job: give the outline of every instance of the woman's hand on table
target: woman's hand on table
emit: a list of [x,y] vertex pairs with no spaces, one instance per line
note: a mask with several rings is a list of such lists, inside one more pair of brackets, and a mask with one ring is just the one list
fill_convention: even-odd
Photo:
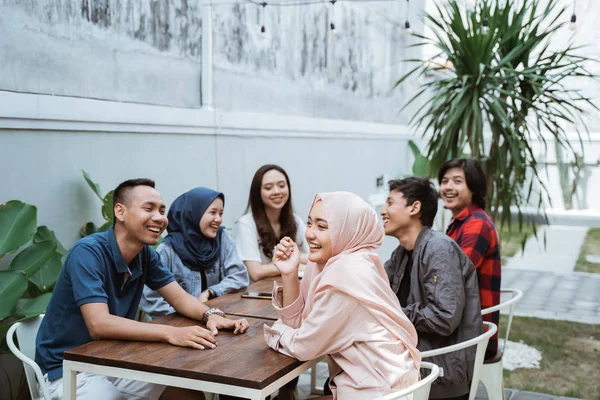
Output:
[[294,274],[297,275],[300,262],[300,253],[297,245],[290,237],[285,237],[274,247],[273,257],[272,261],[275,266],[280,272],[282,276]]
[[222,317],[217,314],[213,314],[209,316],[206,326],[214,335],[218,334],[218,329],[232,329],[234,334],[244,333],[248,330],[249,325],[246,319],[239,319],[233,320],[228,318]]
[[170,344],[183,347],[189,347],[202,350],[206,348],[214,349],[217,344],[216,340],[213,334],[210,330],[197,326],[189,326],[187,327],[171,327],[167,336],[167,342]]

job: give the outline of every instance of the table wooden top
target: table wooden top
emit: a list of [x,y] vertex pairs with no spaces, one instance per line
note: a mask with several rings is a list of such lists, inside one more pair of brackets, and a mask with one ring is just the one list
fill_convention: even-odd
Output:
[[219,308],[228,315],[243,317],[251,317],[267,319],[273,321],[278,319],[279,317],[275,309],[272,305],[271,299],[254,299],[241,297],[244,292],[263,292],[272,293],[274,279],[264,279],[260,281],[254,282],[246,289],[239,292],[227,294],[210,300],[206,303],[207,306]]
[[[230,331],[220,331],[217,337],[218,347],[213,350],[198,350],[175,346],[164,343],[111,340],[97,340],[64,352],[64,359],[74,361],[161,374],[233,385],[257,389],[262,389],[302,364],[299,360],[281,354],[269,348],[265,342],[263,332],[263,324],[271,322],[263,319],[247,318],[250,326],[245,334],[235,335]],[[177,326],[204,325],[199,322],[174,314],[155,319],[152,323]]]

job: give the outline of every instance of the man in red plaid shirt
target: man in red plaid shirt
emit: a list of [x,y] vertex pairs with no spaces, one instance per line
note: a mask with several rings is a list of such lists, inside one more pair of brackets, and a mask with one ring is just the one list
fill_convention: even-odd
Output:
[[[453,218],[446,232],[448,236],[455,240],[476,267],[479,282],[481,305],[482,309],[500,304],[501,274],[501,262],[498,236],[492,221],[485,211],[487,187],[485,175],[480,163],[474,159],[457,158],[447,162],[441,167],[438,176],[440,187],[440,194],[446,208],[452,212]],[[486,353],[486,359],[494,358],[497,352],[498,338],[497,333],[490,339]],[[499,326],[499,311],[483,316],[484,321],[490,321]]]

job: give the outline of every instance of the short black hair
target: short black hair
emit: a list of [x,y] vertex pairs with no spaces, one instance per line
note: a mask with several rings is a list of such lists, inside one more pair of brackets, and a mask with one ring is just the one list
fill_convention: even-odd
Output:
[[423,226],[432,227],[438,208],[439,194],[431,181],[425,177],[408,177],[408,178],[396,180],[391,180],[388,182],[390,192],[395,190],[401,193],[406,200],[407,205],[411,205],[418,200],[421,204],[420,220]]
[[464,172],[467,186],[472,194],[472,202],[481,208],[486,209],[487,184],[486,177],[481,164],[478,160],[472,158],[468,159],[462,158],[455,158],[443,164],[438,173],[438,183],[441,184],[444,176],[449,169],[456,168],[461,168]]
[[137,179],[130,179],[120,183],[114,191],[113,198],[113,207],[118,203],[124,204],[128,199],[130,193],[133,188],[137,186],[147,186],[155,188],[155,183],[153,180],[144,178],[139,178]]

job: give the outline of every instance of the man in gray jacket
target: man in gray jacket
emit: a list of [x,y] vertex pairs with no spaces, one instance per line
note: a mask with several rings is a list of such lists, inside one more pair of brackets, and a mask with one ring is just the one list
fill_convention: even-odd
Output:
[[[419,336],[418,349],[424,351],[452,345],[474,338],[483,332],[478,283],[475,269],[470,260],[453,240],[444,234],[431,229],[438,207],[438,193],[428,178],[411,178],[389,181],[390,192],[384,208],[381,212],[384,221],[385,233],[398,239],[400,244],[385,265],[392,289],[397,295],[404,312],[414,325]],[[441,368],[440,377],[434,382],[430,394],[431,399],[468,399],[475,355],[475,346],[466,349],[427,359]]]

